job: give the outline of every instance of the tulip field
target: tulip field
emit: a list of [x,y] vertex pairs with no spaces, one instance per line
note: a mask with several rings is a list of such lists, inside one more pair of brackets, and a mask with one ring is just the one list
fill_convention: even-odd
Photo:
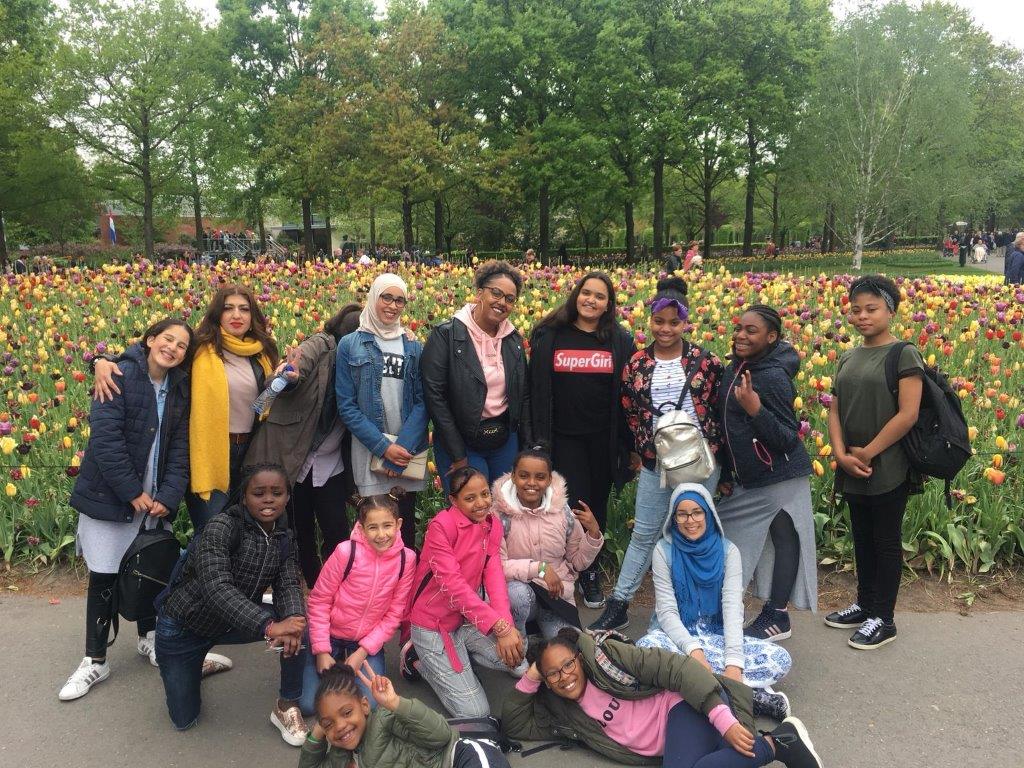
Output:
[[[44,274],[0,275],[0,557],[7,563],[45,564],[74,555],[75,514],[66,503],[89,436],[89,360],[98,353],[120,351],[154,320],[174,313],[197,325],[215,285],[234,280],[253,286],[282,349],[315,332],[340,304],[363,297],[381,266],[362,267],[342,262],[157,265],[142,261],[129,265],[56,269]],[[1024,421],[1021,393],[1024,382],[1024,292],[1004,287],[1000,277],[904,278],[899,281],[904,298],[893,333],[918,345],[925,359],[948,373],[962,400],[976,454],[954,483],[955,508],[946,510],[939,481],[927,482],[925,494],[911,499],[903,531],[907,565],[940,573],[989,571],[1008,563],[1024,551],[1024,489],[1019,470]],[[846,513],[831,502],[834,466],[827,434],[826,409],[838,355],[859,341],[844,315],[849,275],[730,272],[726,266],[708,265],[707,271],[690,274],[691,339],[725,356],[732,327],[744,305],[758,300],[780,309],[787,335],[802,357],[795,404],[814,465],[813,489],[820,562],[846,564],[853,560]],[[471,293],[471,268],[446,264],[442,267],[404,266],[399,269],[412,291],[405,322],[424,341],[431,325],[447,318]],[[526,337],[538,318],[566,298],[579,269],[532,265],[525,268],[527,282],[512,319]],[[619,293],[620,319],[643,346],[648,333],[645,301],[653,294],[656,277],[651,270],[617,266],[610,271]],[[625,550],[632,511],[631,487],[612,504],[608,552],[620,555]],[[441,494],[435,490],[420,496],[421,523],[439,506]],[[178,527],[188,525],[183,512]]]

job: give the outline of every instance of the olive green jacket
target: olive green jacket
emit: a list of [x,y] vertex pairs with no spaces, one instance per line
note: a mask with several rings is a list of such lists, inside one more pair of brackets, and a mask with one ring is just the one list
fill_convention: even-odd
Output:
[[353,759],[358,767],[391,766],[398,768],[449,768],[452,764],[452,752],[457,738],[444,717],[418,700],[402,697],[394,713],[378,706],[369,716],[362,741],[355,753],[331,747],[326,740],[313,741],[311,737],[304,743],[300,755],[299,768],[347,768]]
[[[579,638],[581,658],[589,684],[621,699],[632,700],[645,698],[664,690],[678,692],[687,703],[707,716],[716,706],[725,703],[724,692],[728,692],[729,704],[734,715],[750,732],[754,733],[752,690],[746,685],[721,676],[712,675],[699,663],[688,656],[653,648],[639,648],[631,644],[608,639],[600,643],[600,649],[615,667],[636,680],[632,685],[607,673],[594,658],[598,649],[592,637],[582,632]],[[509,738],[536,741],[556,739],[578,741],[616,762],[635,765],[661,764],[663,758],[638,755],[606,736],[600,723],[587,715],[576,702],[559,697],[543,686],[534,695],[514,689],[506,696],[502,713],[502,728]]]

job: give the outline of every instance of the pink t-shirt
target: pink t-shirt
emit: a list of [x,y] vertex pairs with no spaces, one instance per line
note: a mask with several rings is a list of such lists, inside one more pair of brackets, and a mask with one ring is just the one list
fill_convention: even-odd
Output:
[[[601,724],[609,738],[636,754],[644,756],[662,756],[665,744],[668,712],[684,699],[676,692],[664,691],[643,699],[633,700],[619,699],[588,682],[582,696],[577,702],[584,713]],[[722,736],[737,720],[728,707],[722,703],[711,710],[709,720]],[[535,693],[541,685],[523,676],[515,688],[527,693]]]

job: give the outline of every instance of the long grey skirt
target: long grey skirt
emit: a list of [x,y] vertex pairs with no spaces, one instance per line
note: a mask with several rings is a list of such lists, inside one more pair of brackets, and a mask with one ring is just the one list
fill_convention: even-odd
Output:
[[738,547],[742,560],[744,589],[750,584],[752,595],[767,600],[770,595],[775,552],[769,533],[769,527],[780,510],[789,514],[800,541],[799,567],[790,603],[797,608],[817,611],[817,573],[815,531],[809,477],[801,477],[758,488],[746,489],[741,486],[734,486],[732,495],[718,501],[717,510],[727,539]]

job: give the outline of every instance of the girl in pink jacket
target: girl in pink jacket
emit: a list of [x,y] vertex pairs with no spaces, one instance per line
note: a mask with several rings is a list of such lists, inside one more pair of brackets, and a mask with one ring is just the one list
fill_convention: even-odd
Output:
[[551,457],[543,444],[521,451],[514,461],[512,472],[499,478],[493,486],[494,510],[502,521],[505,536],[501,546],[501,560],[508,587],[512,616],[519,632],[525,636],[526,621],[536,620],[544,637],[551,638],[564,626],[581,627],[574,597],[577,574],[593,564],[603,545],[604,539],[595,517],[587,505],[580,500],[580,509],[570,509],[567,500],[566,482],[560,474],[552,471]]
[[[439,512],[428,525],[415,578],[416,589],[410,606],[411,641],[402,648],[402,674],[411,680],[423,676],[453,717],[484,717],[490,713],[489,701],[469,661],[522,676],[526,671],[523,640],[513,624],[500,554],[503,531],[501,521],[491,511],[491,496],[486,477],[473,467],[463,467],[450,474],[451,506]],[[481,598],[481,586],[487,598]]]
[[[314,712],[314,698],[321,674],[341,660],[357,671],[366,660],[377,674],[383,676],[385,669],[383,647],[399,626],[413,586],[416,567],[416,554],[402,543],[398,501],[405,491],[396,487],[388,494],[361,498],[357,504],[358,520],[348,541],[340,542],[326,562],[308,598],[307,611],[310,652],[303,681],[303,695],[299,706],[305,715]],[[363,691],[374,707],[376,703],[368,691]]]

